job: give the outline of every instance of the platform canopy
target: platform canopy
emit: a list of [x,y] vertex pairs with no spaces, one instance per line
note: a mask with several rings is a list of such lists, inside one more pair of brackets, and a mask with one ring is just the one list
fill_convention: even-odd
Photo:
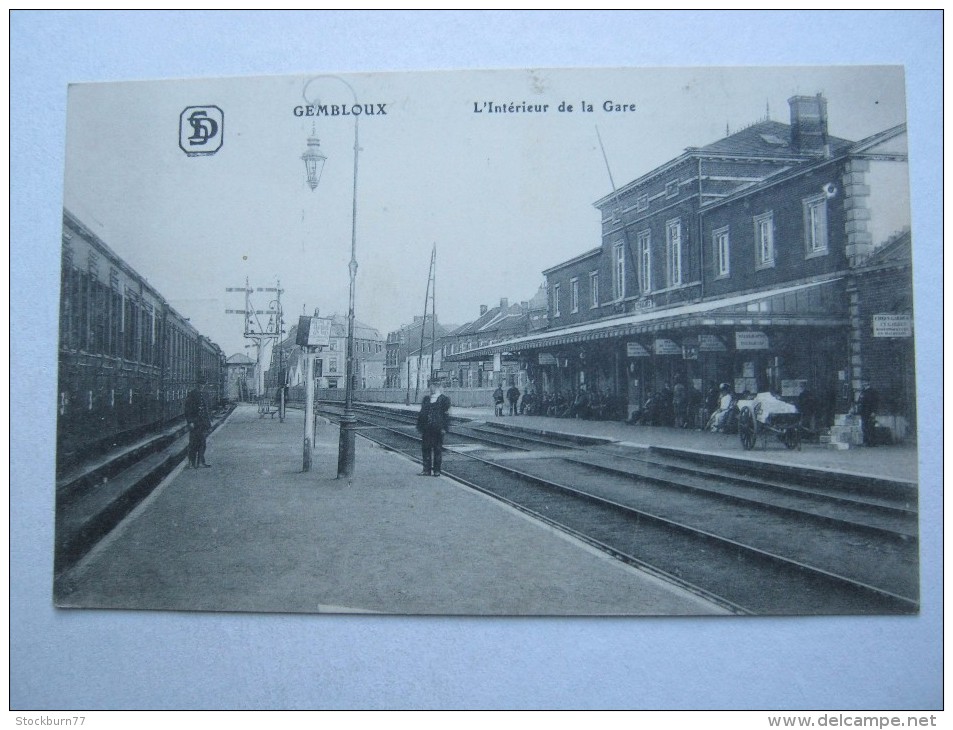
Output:
[[849,322],[846,309],[846,300],[834,285],[844,279],[840,277],[673,307],[627,314],[563,328],[549,330],[445,356],[446,361],[472,361],[483,360],[496,354],[512,354],[570,344],[676,329],[734,326],[795,326],[828,327],[847,326]]

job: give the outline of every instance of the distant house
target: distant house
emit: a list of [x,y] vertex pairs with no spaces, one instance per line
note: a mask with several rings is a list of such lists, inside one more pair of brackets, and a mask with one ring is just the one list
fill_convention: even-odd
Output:
[[545,287],[541,286],[531,300],[510,304],[508,298],[502,298],[498,307],[481,306],[478,319],[461,326],[448,334],[443,340],[441,350],[443,358],[441,369],[448,373],[451,384],[457,387],[490,387],[502,383],[515,382],[521,389],[525,388],[526,378],[518,359],[491,353],[485,357],[471,360],[455,358],[459,353],[485,347],[530,334],[545,328],[547,321],[547,300]]
[[228,357],[226,361],[226,397],[233,401],[244,401],[253,400],[256,396],[255,360],[241,353],[237,353]]
[[429,317],[415,316],[412,322],[401,326],[399,329],[388,333],[386,340],[385,387],[389,388],[406,389],[409,383],[412,388],[416,380],[416,374],[408,380],[407,363],[413,352],[414,366],[416,368],[416,353],[422,352],[429,353],[435,336],[438,342],[454,327],[443,325]]
[[[384,340],[377,329],[355,319],[354,328],[354,378],[357,387],[383,387]],[[315,376],[317,388],[345,388],[347,337],[347,318],[341,315],[332,314],[330,345],[315,354]],[[266,380],[270,387],[276,387],[282,378],[288,386],[304,385],[304,362],[301,356],[301,348],[296,344],[297,324],[289,329],[288,336],[274,347],[269,371]],[[362,385],[364,381],[380,385]]]

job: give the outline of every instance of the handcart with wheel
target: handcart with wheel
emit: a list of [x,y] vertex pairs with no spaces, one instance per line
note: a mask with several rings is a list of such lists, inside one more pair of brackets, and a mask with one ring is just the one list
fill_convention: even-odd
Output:
[[746,450],[753,450],[760,436],[763,449],[767,447],[768,436],[774,435],[788,449],[801,449],[800,414],[796,406],[780,400],[769,394],[760,394],[753,399],[739,401],[737,405],[739,410],[738,431],[742,447]]

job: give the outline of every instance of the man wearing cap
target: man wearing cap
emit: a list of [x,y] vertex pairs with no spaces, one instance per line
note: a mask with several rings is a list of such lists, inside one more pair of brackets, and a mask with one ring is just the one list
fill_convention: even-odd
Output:
[[210,411],[206,400],[201,390],[204,381],[199,381],[198,385],[189,391],[184,406],[184,411],[189,430],[188,459],[190,468],[207,468],[211,466],[205,462],[206,441],[207,436],[211,429]]
[[440,382],[432,379],[429,384],[430,394],[424,397],[417,421],[417,430],[422,434],[422,451],[423,469],[420,476],[441,476],[443,434],[449,430],[449,411],[451,404],[450,399],[442,393]]

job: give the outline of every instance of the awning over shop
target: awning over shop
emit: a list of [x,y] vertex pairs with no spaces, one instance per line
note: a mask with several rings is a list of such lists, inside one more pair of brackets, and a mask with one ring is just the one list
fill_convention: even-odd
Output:
[[843,279],[836,278],[777,289],[752,293],[669,308],[629,314],[579,325],[551,330],[445,356],[448,361],[465,361],[482,360],[501,353],[516,353],[576,343],[693,327],[746,326],[814,326],[831,327],[848,325],[846,302],[833,285]]

